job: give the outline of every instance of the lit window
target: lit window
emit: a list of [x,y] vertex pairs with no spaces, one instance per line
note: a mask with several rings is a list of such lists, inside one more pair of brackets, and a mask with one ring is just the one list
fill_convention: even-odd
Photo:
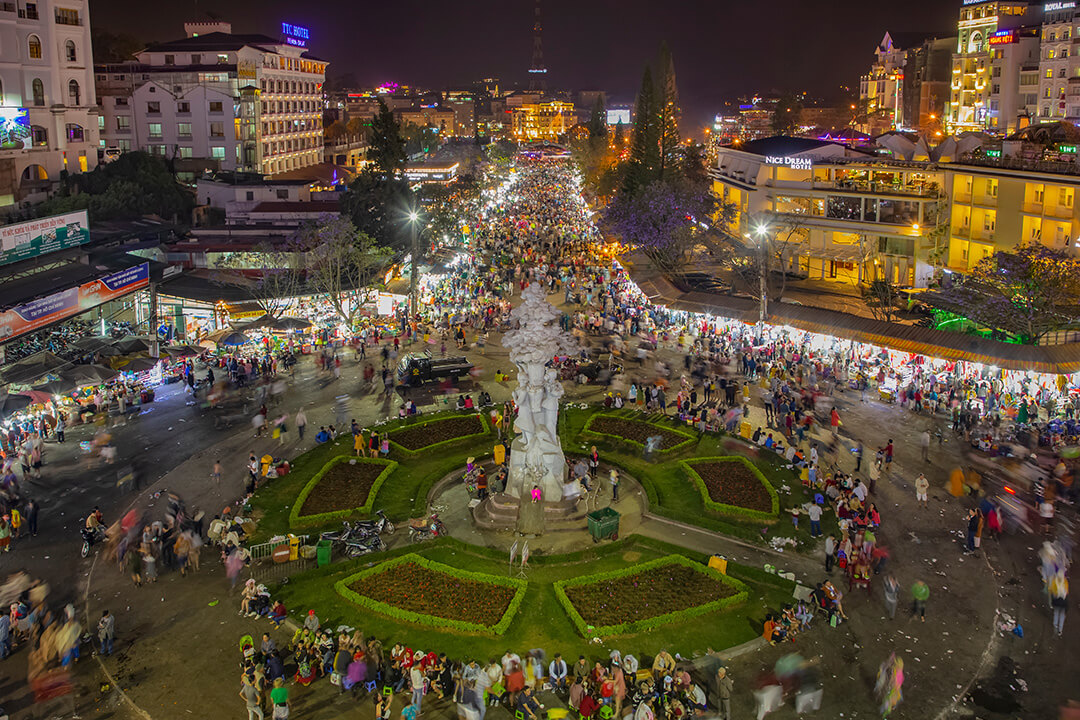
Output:
[[215,159],[225,159],[225,148],[222,146],[212,146],[211,149],[211,157]]
[[28,39],[28,47],[29,57],[32,59],[42,59],[42,47],[41,42],[37,35],[31,34]]
[[162,136],[162,123],[149,123],[148,128],[148,132],[150,137],[157,138]]
[[178,135],[183,136],[191,136],[192,132],[192,127],[191,123],[178,123],[177,127],[177,131]]

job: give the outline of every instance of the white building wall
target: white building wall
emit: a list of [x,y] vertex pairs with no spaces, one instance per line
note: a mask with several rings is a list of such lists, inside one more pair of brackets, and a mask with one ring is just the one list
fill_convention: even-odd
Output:
[[61,3],[42,0],[36,3],[0,3],[0,78],[3,107],[28,108],[30,124],[35,127],[33,148],[0,150],[0,207],[44,200],[64,172],[77,173],[93,169],[97,163],[98,124],[93,72],[89,9],[87,0],[65,0]]

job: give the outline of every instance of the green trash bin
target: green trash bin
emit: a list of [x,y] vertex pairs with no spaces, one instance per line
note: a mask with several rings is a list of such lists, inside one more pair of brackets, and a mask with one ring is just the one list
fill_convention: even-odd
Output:
[[323,567],[330,564],[331,560],[332,546],[332,540],[319,540],[316,546],[316,553],[317,567]]

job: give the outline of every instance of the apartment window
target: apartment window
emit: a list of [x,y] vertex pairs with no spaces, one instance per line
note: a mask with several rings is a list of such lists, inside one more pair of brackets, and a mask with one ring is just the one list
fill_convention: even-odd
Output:
[[1033,202],[1041,204],[1044,200],[1044,187],[1041,185],[1037,185],[1033,190]]
[[114,100],[114,105],[117,107],[128,107],[128,98],[124,97],[116,97]]
[[989,231],[994,231],[996,222],[996,216],[991,213],[986,213],[984,216],[984,230]]
[[177,129],[178,135],[182,136],[186,136],[190,137],[192,134],[192,127],[191,123],[177,123]]
[[186,101],[181,101],[177,103],[177,112],[183,114],[190,114],[190,103]]
[[1053,70],[1049,68],[1045,71],[1045,77],[1049,79],[1054,77],[1053,76]]
[[211,158],[220,160],[225,158],[225,148],[222,146],[212,146],[211,149]]
[[252,191],[246,191],[246,200],[249,201],[253,201],[254,199],[254,192]]
[[991,197],[996,198],[998,193],[998,180],[994,179],[987,180],[987,195]]
[[85,138],[85,135],[83,127],[77,124],[70,123],[66,125],[67,137],[70,142],[83,142]]
[[127,139],[119,139],[115,141],[115,142],[118,149],[122,152],[127,152],[131,151],[132,147],[131,140]]
[[277,199],[282,200],[288,200],[288,189],[276,189],[276,195]]
[[72,63],[77,62],[77,52],[75,44],[72,40],[67,40],[65,43],[65,54],[67,62]]
[[1045,90],[1044,88],[1044,98],[1050,98],[1051,96],[1051,90],[1050,88],[1046,88]]
[[32,89],[33,105],[40,107],[45,105],[45,97],[43,83],[39,78],[32,79]]
[[47,130],[43,127],[35,125],[31,127],[31,135],[32,145],[36,147],[48,146],[48,137]]
[[1066,69],[1064,68],[1060,68],[1058,72],[1058,78],[1062,78],[1066,77]]
[[131,116],[121,115],[117,115],[116,118],[116,129],[125,131],[130,129],[131,120]]
[[164,65],[175,65],[175,56],[171,54],[165,54],[164,57]]
[[55,8],[55,20],[57,24],[76,26],[80,25],[79,13],[76,9],[60,8]]
[[151,138],[159,138],[163,135],[162,127],[162,123],[149,123],[148,128],[148,133]]
[[73,79],[69,81],[68,88],[68,93],[69,105],[74,106],[79,106],[81,103],[81,90],[79,84],[76,80]]
[[40,39],[37,35],[31,34],[28,39],[28,47],[29,57],[32,59],[42,59],[42,47]]
[[224,137],[224,124],[221,122],[210,122],[210,137]]
[[[98,115],[98,126],[100,132],[105,129],[105,115]],[[103,140],[100,142],[104,142]]]
[[212,113],[219,113],[223,111],[223,103],[220,101],[211,101],[209,104],[209,111]]
[[992,94],[996,95],[1000,93],[1000,87],[998,84],[994,84],[993,86],[992,84]]
[[229,56],[226,54],[217,54],[217,64],[228,64],[229,60]]
[[1073,194],[1071,190],[1067,188],[1059,188],[1059,205],[1064,207],[1071,208],[1073,204]]
[[26,3],[25,8],[25,15],[27,19],[38,20],[39,16],[36,3]]
[[180,158],[189,158],[193,157],[193,151],[191,147],[180,146],[178,149],[178,154]]
[[191,61],[192,65],[197,65],[201,64],[201,54],[191,54]]

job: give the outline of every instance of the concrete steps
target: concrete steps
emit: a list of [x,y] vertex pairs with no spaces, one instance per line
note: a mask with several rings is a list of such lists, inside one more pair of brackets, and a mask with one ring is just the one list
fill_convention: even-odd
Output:
[[[479,528],[490,530],[514,530],[517,525],[518,508],[519,500],[505,493],[495,493],[472,509],[473,520]],[[569,531],[574,530],[580,531],[587,527],[585,502],[576,503],[567,499],[556,503],[545,503],[545,532]]]

